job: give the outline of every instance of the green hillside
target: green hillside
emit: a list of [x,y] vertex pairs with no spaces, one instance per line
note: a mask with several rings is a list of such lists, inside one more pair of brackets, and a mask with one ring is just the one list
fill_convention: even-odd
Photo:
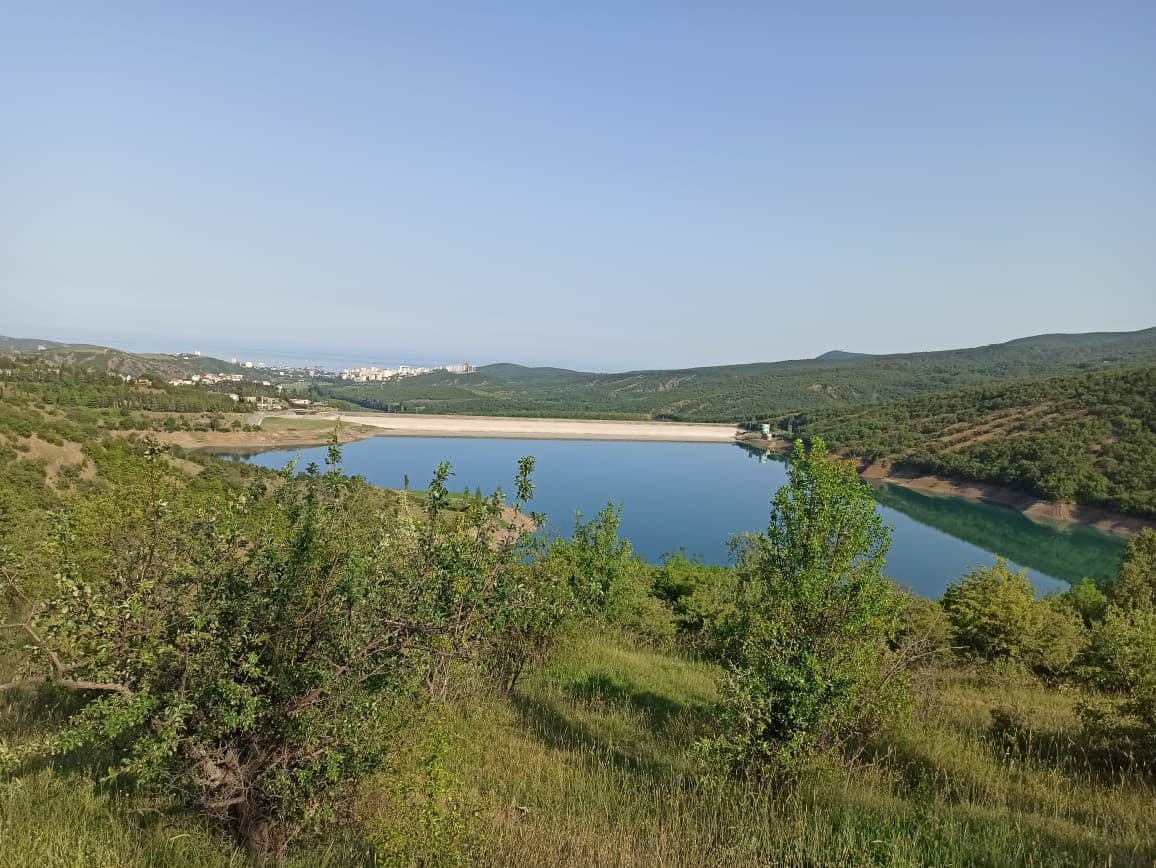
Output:
[[833,358],[670,370],[594,373],[503,364],[482,367],[474,374],[458,375],[441,372],[390,383],[354,385],[338,384],[324,391],[373,409],[403,410],[407,412],[716,421],[748,421],[797,412],[864,405],[1032,376],[1057,376],[1156,363],[1156,327],[1137,332],[1037,336],[995,345],[959,350],[847,358],[842,352]]
[[64,346],[63,344],[57,342],[32,338],[17,338],[0,334],[0,352],[28,352],[35,351],[40,347],[50,348]]
[[806,437],[818,435],[848,454],[925,472],[1022,488],[1044,498],[1099,505],[1140,516],[1156,516],[1156,366],[1092,374],[1033,380],[924,396],[858,410],[826,409],[781,418],[778,423]]
[[[23,350],[21,354],[45,364],[135,376],[149,376],[163,378],[183,377],[193,374],[220,373],[241,373],[253,378],[255,371],[216,358],[182,354],[134,353],[102,346],[74,344],[57,344],[42,350]],[[268,372],[258,372],[264,377]]]

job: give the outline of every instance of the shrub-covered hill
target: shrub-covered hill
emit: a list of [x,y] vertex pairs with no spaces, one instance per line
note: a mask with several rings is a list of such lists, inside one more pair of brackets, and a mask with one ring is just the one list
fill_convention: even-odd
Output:
[[1141,516],[1156,517],[1156,366],[1127,370],[1035,380],[923,396],[856,410],[818,410],[779,419],[779,423],[805,437],[819,435],[845,453],[894,466],[1023,489],[1052,500],[1074,500]]
[[[251,378],[256,372],[220,359],[189,354],[135,353],[105,346],[60,343],[0,337],[0,352],[19,353],[24,360],[56,367],[66,367],[138,377],[155,377],[165,379],[189,376],[195,374],[244,374]],[[262,371],[262,378],[269,378],[270,372]]]
[[436,373],[392,382],[335,386],[326,393],[374,409],[401,410],[406,412],[685,420],[742,422],[793,412],[862,405],[1033,376],[1074,374],[1156,363],[1156,327],[1137,332],[1038,336],[990,346],[950,351],[873,356],[827,355],[818,359],[671,370],[594,373],[503,364],[486,366],[471,374]]

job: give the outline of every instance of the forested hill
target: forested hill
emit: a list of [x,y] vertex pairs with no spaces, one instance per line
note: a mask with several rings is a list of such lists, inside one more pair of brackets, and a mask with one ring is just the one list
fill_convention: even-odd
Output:
[[931,473],[1016,487],[1051,500],[1074,500],[1141,516],[1156,517],[1156,366],[1144,368],[1043,379],[936,394],[855,410],[835,409],[819,410],[780,419],[778,423],[805,437],[823,436],[831,446],[856,456]]
[[648,418],[696,421],[750,421],[800,411],[857,406],[1027,377],[1072,374],[1156,363],[1156,327],[1136,332],[1037,336],[995,345],[960,350],[872,356],[835,352],[818,359],[698,368],[607,373],[587,373],[555,368],[529,368],[508,364],[484,366],[472,374],[437,373],[394,382],[338,386],[328,393],[374,409],[404,410],[408,412],[618,418]]
[[155,377],[164,378],[183,377],[195,374],[247,373],[252,377],[253,371],[220,359],[190,354],[134,353],[104,346],[80,344],[66,344],[43,340],[0,337],[0,352],[18,353],[26,360],[52,366],[82,369],[95,372],[120,374],[137,377]]
[[58,342],[31,338],[17,338],[4,335],[0,335],[0,352],[24,352],[35,351],[39,348],[59,347],[64,345]]

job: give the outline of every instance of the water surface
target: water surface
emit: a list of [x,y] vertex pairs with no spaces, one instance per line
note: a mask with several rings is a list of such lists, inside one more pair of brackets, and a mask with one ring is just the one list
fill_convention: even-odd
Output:
[[[591,517],[610,500],[623,506],[622,532],[640,555],[653,562],[679,550],[708,563],[727,563],[727,539],[736,533],[765,529],[771,498],[786,477],[784,463],[734,444],[398,437],[363,440],[343,446],[346,469],[376,485],[400,488],[407,474],[412,488],[425,488],[438,461],[452,461],[451,490],[512,491],[517,459],[528,454],[536,457],[536,496],[530,508],[548,515],[548,530],[567,534],[572,529],[575,511]],[[1059,528],[1035,523],[1009,508],[923,494],[888,485],[875,490],[881,514],[894,531],[886,570],[892,578],[926,596],[937,597],[948,583],[976,565],[993,563],[997,555],[1026,570],[1040,591],[1058,590],[1086,575],[1105,576],[1116,572],[1122,548],[1122,540],[1087,527]],[[243,459],[278,470],[296,455],[304,464],[325,461],[325,447],[265,452]]]

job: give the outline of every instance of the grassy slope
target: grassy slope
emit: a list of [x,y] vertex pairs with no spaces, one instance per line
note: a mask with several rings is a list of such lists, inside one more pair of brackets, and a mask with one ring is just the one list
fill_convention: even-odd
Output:
[[742,421],[813,409],[854,406],[1029,376],[1060,375],[1156,362],[1156,328],[1132,333],[1040,336],[985,347],[937,352],[766,363],[674,370],[595,374],[552,368],[526,368],[515,365],[489,365],[470,375],[437,373],[391,383],[340,386],[332,394],[372,407],[401,406],[411,412],[623,418],[665,418],[696,421]]
[[[512,699],[477,699],[428,730],[436,734],[412,745],[395,777],[366,787],[356,827],[296,856],[298,865],[389,864],[423,858],[435,863],[459,857],[472,864],[745,865],[783,864],[1148,865],[1156,855],[1149,825],[1156,792],[1150,779],[1113,780],[1112,772],[1094,771],[1069,746],[1076,730],[1073,695],[949,670],[935,676],[935,691],[910,730],[900,733],[873,759],[793,793],[726,781],[711,783],[695,776],[691,744],[707,730],[717,671],[707,665],[626,646],[609,638],[591,636],[569,642],[550,669],[534,678]],[[98,789],[81,771],[41,769],[0,788],[0,865],[240,865],[230,848],[201,825],[161,805]],[[1017,750],[985,738],[991,707],[1007,704],[1023,708],[1036,728],[1039,741]]]

